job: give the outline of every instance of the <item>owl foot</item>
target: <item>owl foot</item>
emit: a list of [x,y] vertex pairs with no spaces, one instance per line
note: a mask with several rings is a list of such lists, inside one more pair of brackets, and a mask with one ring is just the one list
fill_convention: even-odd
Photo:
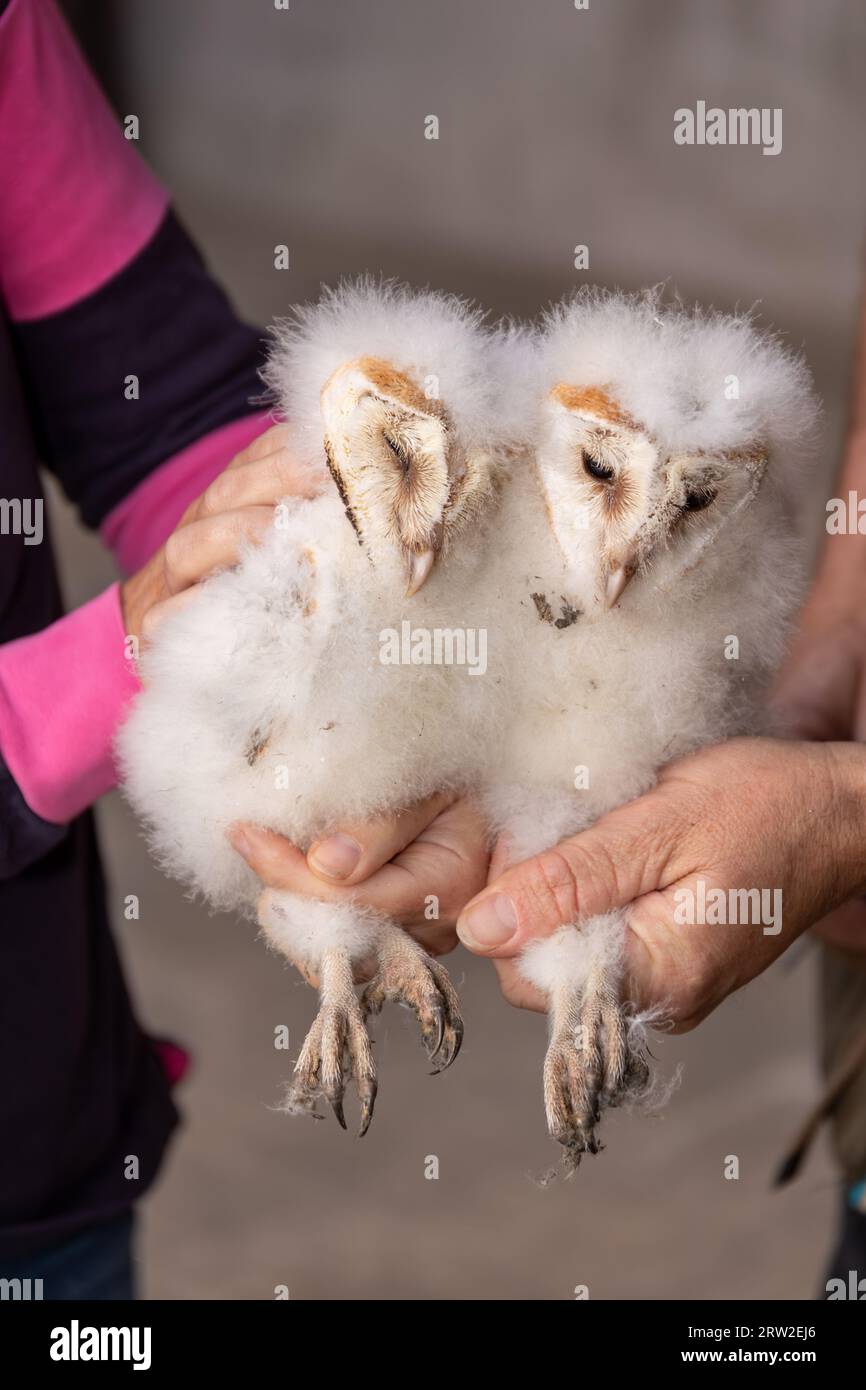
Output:
[[553,1028],[544,1066],[544,1099],[549,1132],[563,1146],[562,1162],[567,1176],[576,1170],[584,1153],[596,1154],[601,1146],[595,1130],[605,1109],[645,1092],[651,1077],[640,1031],[633,1028],[616,991],[604,973],[592,976],[583,988],[573,987],[560,995],[553,1013]]
[[401,1003],[413,1010],[420,1024],[423,1043],[436,1074],[447,1069],[457,1057],[462,1042],[464,1029],[459,1009],[459,999],[446,970],[429,956],[411,937],[397,928],[384,928],[377,949],[379,969],[362,996],[361,1005],[366,1016],[379,1013],[386,1001]]
[[[390,1000],[412,1007],[420,1022],[424,1044],[437,1073],[447,1068],[456,1057],[464,1034],[458,998],[445,969],[435,961],[408,935],[390,922],[353,906],[314,902],[291,894],[267,890],[258,901],[259,921],[270,945],[296,964],[310,984],[319,983],[320,1008],[301,1049],[282,1107],[288,1112],[322,1118],[316,1108],[320,1096],[329,1102],[339,1123],[346,1129],[343,1102],[348,1079],[354,1077],[361,1107],[359,1138],[369,1129],[377,1090],[376,1071],[366,1021]],[[356,973],[370,982],[360,999],[355,990]]]
[[347,1079],[354,1076],[361,1107],[361,1115],[358,1135],[363,1138],[371,1122],[377,1089],[377,1082],[371,1042],[367,1031],[364,1013],[354,990],[352,965],[348,953],[340,948],[324,952],[321,963],[321,1006],[308,1033],[295,1066],[294,1077],[287,1091],[283,1107],[291,1114],[307,1113],[319,1120],[323,1117],[316,1112],[316,1102],[321,1095],[329,1102],[341,1127],[346,1129],[343,1101]]

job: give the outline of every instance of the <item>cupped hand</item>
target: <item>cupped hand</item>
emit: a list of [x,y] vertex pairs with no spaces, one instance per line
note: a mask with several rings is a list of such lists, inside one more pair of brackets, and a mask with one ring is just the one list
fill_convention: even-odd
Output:
[[229,835],[233,845],[259,877],[267,890],[285,891],[325,901],[354,901],[382,912],[404,926],[433,955],[445,954],[458,943],[454,925],[463,907],[485,884],[489,859],[486,827],[472,799],[441,794],[419,803],[398,815],[358,824],[344,825],[303,852],[275,832],[247,824],[235,825]]
[[[563,925],[629,906],[625,978],[628,997],[640,1008],[662,1009],[676,1031],[692,1029],[728,995],[762,972],[804,929],[866,887],[866,750],[854,744],[788,742],[768,739],[738,739],[695,753],[664,768],[655,789],[600,819],[592,828],[549,851],[503,871],[460,915],[457,933],[470,950],[494,960],[505,996],[517,1006],[544,1009],[545,1001],[520,975],[517,959],[528,941],[550,935]],[[709,890],[751,890],[782,892],[779,924],[690,925],[682,923],[689,901],[697,905]]]
[[287,426],[278,424],[265,431],[240,452],[187,509],[173,533],[145,566],[120,586],[125,632],[147,644],[160,622],[192,598],[197,584],[210,575],[238,563],[244,544],[259,539],[273,522],[275,505],[286,496],[315,496],[320,480],[296,461],[287,448]]

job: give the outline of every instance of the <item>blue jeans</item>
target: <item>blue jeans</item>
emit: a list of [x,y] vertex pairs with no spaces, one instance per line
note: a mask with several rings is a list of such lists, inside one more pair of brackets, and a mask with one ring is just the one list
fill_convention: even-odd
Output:
[[35,1298],[37,1286],[31,1281],[42,1280],[41,1296],[45,1300],[69,1301],[80,1300],[131,1300],[135,1298],[132,1247],[134,1224],[134,1213],[130,1209],[119,1216],[84,1230],[66,1242],[17,1261],[11,1261],[0,1270],[0,1278],[31,1280],[30,1297]]

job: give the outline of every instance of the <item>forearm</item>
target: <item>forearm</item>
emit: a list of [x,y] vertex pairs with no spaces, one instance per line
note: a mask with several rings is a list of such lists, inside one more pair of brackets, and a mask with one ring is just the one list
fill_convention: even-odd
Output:
[[143,568],[176,527],[188,507],[226,467],[228,462],[255,439],[272,421],[267,411],[245,415],[202,436],[151,473],[110,512],[100,526],[100,535],[113,554],[122,572],[130,576]]
[[[825,625],[828,619],[866,610],[866,419],[849,432],[842,468],[834,484],[833,498],[843,519],[843,525],[828,532],[824,539],[815,575],[803,616],[805,627]],[[835,512],[835,507],[833,512],[827,510],[828,525]]]
[[139,688],[133,662],[127,658],[117,585],[39,633],[0,646],[0,752],[28,807],[47,822],[61,824],[71,819],[116,783],[111,744],[127,705]]
[[810,595],[804,613],[804,626],[821,626],[830,618],[866,607],[866,296],[864,296],[861,317],[859,348],[855,362],[850,419],[841,466],[833,487],[833,498],[842,503],[842,514],[847,523],[842,529],[832,525],[830,507],[827,514],[827,529]]
[[832,791],[828,825],[824,829],[826,847],[824,858],[827,868],[827,876],[824,891],[833,901],[821,905],[815,919],[846,900],[866,894],[866,746],[860,743],[839,742],[825,745],[828,758]]

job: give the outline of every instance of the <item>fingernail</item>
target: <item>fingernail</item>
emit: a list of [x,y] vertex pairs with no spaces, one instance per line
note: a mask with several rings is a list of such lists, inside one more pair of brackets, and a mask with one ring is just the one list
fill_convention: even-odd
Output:
[[341,880],[347,878],[355,869],[361,856],[361,846],[355,841],[344,834],[336,834],[313,846],[307,855],[308,862],[313,869],[329,878]]
[[501,893],[496,893],[482,900],[468,910],[458,921],[457,930],[460,939],[470,948],[492,949],[504,945],[516,931],[518,923],[515,908],[510,898]]
[[233,848],[247,861],[252,853],[252,846],[248,837],[244,830],[238,826],[231,826],[227,832],[227,837]]

